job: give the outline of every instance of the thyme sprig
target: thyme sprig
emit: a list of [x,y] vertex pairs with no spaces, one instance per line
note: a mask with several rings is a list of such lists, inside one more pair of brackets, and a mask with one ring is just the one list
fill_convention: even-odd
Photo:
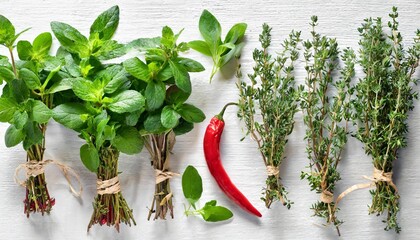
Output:
[[261,198],[265,203],[267,208],[271,207],[272,201],[279,200],[290,209],[292,202],[287,197],[287,192],[284,186],[281,182],[279,171],[280,166],[285,157],[284,154],[288,135],[292,132],[294,124],[294,116],[298,109],[298,101],[299,95],[295,88],[294,65],[299,55],[298,43],[301,41],[299,32],[292,31],[282,45],[284,49],[275,57],[269,54],[268,49],[271,43],[271,28],[265,23],[259,40],[263,49],[255,49],[253,53],[253,57],[255,64],[253,73],[248,75],[251,83],[241,82],[241,74],[238,70],[238,77],[240,81],[237,85],[239,89],[239,107],[238,116],[245,123],[247,130],[246,134],[251,136],[257,143],[267,170],[274,169],[268,172],[268,176],[266,182],[266,186],[263,190],[263,197]]
[[[359,43],[360,49],[360,58],[359,62],[363,69],[365,76],[361,78],[356,87],[356,98],[353,103],[355,111],[353,118],[357,129],[355,137],[363,143],[366,154],[372,157],[374,167],[383,173],[392,173],[394,161],[398,159],[398,150],[408,145],[405,136],[408,131],[407,121],[409,112],[414,108],[413,101],[418,98],[418,93],[412,89],[417,82],[413,75],[419,64],[420,52],[420,30],[417,30],[417,35],[412,46],[406,50],[402,43],[403,39],[398,29],[399,25],[397,19],[398,13],[395,6],[389,15],[391,19],[388,23],[389,31],[384,30],[382,18],[367,18],[359,29],[361,39]],[[379,215],[386,212],[387,216],[383,222],[387,225],[384,230],[394,229],[398,233],[401,229],[397,221],[397,214],[399,210],[399,195],[396,188],[391,187],[390,182],[378,181],[375,189],[370,191],[372,198],[372,203],[369,208],[369,213]]]
[[310,161],[309,168],[309,172],[302,172],[301,179],[307,179],[311,188],[321,195],[321,199],[312,205],[311,209],[314,211],[314,215],[320,217],[325,218],[327,223],[331,223],[335,225],[340,235],[338,227],[343,222],[336,217],[336,213],[339,209],[335,207],[334,196],[334,190],[337,182],[341,179],[337,167],[341,159],[341,153],[347,141],[348,127],[347,123],[350,118],[351,113],[349,109],[350,99],[353,89],[350,85],[350,83],[355,73],[354,68],[356,60],[355,53],[350,49],[344,49],[341,55],[341,61],[345,64],[340,70],[340,52],[336,39],[321,35],[315,31],[318,20],[316,16],[312,16],[310,24],[312,28],[311,34],[312,38],[303,42],[306,75],[305,82],[305,86],[299,86],[302,91],[301,98],[301,106],[304,116],[303,120],[307,128],[305,138],[307,142],[306,152]]

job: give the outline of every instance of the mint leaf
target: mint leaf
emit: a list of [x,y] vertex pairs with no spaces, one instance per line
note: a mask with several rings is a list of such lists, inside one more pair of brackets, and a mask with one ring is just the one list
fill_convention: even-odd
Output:
[[80,149],[80,157],[82,161],[86,168],[92,172],[97,172],[97,170],[99,166],[100,161],[98,152],[96,148],[93,145],[89,144],[84,144]]
[[10,125],[6,131],[5,136],[5,144],[7,148],[13,147],[17,145],[24,140],[25,136],[24,131],[21,129],[17,129],[14,125]]
[[157,75],[157,79],[161,81],[166,81],[173,77],[172,70],[169,65],[165,65],[167,66],[161,70]]
[[45,32],[40,34],[34,39],[33,44],[33,54],[34,54],[33,58],[38,59],[48,55],[49,52],[52,45],[52,37],[50,33],[49,32]]
[[128,51],[132,49],[135,49],[139,51],[143,51],[152,48],[154,48],[160,45],[160,37],[155,37],[153,38],[141,38],[134,40],[130,42],[126,45],[126,51]]
[[30,92],[28,88],[26,83],[22,80],[18,79],[13,79],[10,83],[10,91],[12,95],[13,98],[19,103],[21,103],[25,101],[29,98],[30,94]]
[[188,44],[189,47],[207,56],[212,56],[212,54],[210,50],[210,46],[207,42],[200,40],[196,40],[194,41],[190,41]]
[[37,123],[29,121],[25,126],[24,129],[24,133],[26,136],[24,140],[23,141],[23,146],[25,150],[27,150],[32,146],[38,144],[42,144],[42,141],[44,137]]
[[205,221],[210,222],[217,222],[226,220],[230,219],[233,215],[233,213],[228,209],[224,207],[220,206],[215,206],[216,202],[214,201],[215,202],[209,201],[211,202],[206,203],[205,207],[204,207],[199,211]]
[[26,111],[20,112],[21,111],[16,111],[14,114],[12,122],[16,129],[23,129],[26,124],[27,124],[28,120],[29,117],[27,112]]
[[237,23],[230,29],[225,38],[225,43],[235,43],[242,40],[245,34],[247,28],[247,24],[245,23]]
[[193,129],[194,126],[193,123],[188,122],[181,118],[179,121],[179,124],[173,129],[174,133],[178,136],[178,135],[182,135],[189,132]]
[[12,81],[15,77],[14,73],[13,72],[13,71],[6,67],[2,66],[0,66],[0,81],[5,80],[7,82],[8,82]]
[[144,110],[145,104],[145,100],[143,96],[138,92],[133,90],[127,90],[122,92],[121,92],[116,95],[112,97],[113,102],[112,103],[108,105],[109,111],[110,110],[117,113],[123,113]]
[[185,197],[194,208],[195,208],[195,204],[200,198],[202,194],[203,188],[202,183],[202,179],[197,170],[193,166],[189,165],[184,172],[182,176],[182,186],[183,192]]
[[139,132],[136,128],[132,127],[124,127],[122,128],[117,130],[117,133],[115,137],[112,141],[112,143],[117,149],[123,153],[131,155],[134,154],[141,152],[142,149],[144,145],[144,141]]
[[103,40],[107,40],[111,39],[115,32],[118,26],[119,22],[119,7],[117,6],[113,6],[98,16],[92,25],[90,29],[90,35],[95,34],[93,33],[98,33],[99,37],[99,39]]
[[150,80],[150,75],[149,68],[146,64],[136,57],[126,60],[123,64],[125,69],[125,70],[134,77],[136,78],[144,81],[147,82]]
[[7,98],[0,98],[0,122],[9,122],[13,117],[16,110],[17,112],[18,106],[18,104],[12,100]]
[[205,40],[209,45],[210,49],[210,51],[213,55],[216,51],[217,47],[221,41],[221,32],[222,30],[220,24],[216,18],[207,10],[204,10],[199,20],[199,28],[200,32]]
[[183,91],[187,93],[191,93],[191,86],[190,77],[186,69],[181,65],[172,61],[169,61],[169,64],[172,71],[173,75],[175,79],[175,84]]
[[150,81],[147,85],[145,92],[146,103],[148,110],[152,111],[157,109],[162,106],[164,102],[166,93],[166,87],[164,83],[160,81]]
[[5,45],[8,47],[12,47],[10,46],[14,44],[13,43],[15,35],[15,29],[11,22],[5,17],[2,15],[0,15],[0,44]]
[[162,109],[161,118],[161,122],[164,127],[169,129],[173,128],[178,124],[180,116],[171,106],[166,106]]
[[96,88],[93,82],[85,79],[79,79],[79,80],[73,83],[72,86],[73,92],[74,92],[76,96],[85,101],[92,102],[97,102],[101,99],[103,94],[100,90]]
[[39,78],[35,73],[28,69],[24,68],[23,68],[19,70],[19,76],[26,84],[28,88],[32,90],[39,89],[41,88],[41,82]]
[[205,119],[205,115],[201,110],[194,106],[190,104],[182,104],[180,108],[176,111],[181,115],[182,118],[188,122],[194,123],[198,123],[204,121]]
[[17,49],[18,55],[21,60],[31,60],[33,55],[33,48],[32,44],[28,41],[24,40],[17,42]]
[[78,103],[66,103],[58,106],[53,109],[53,116],[54,120],[68,128],[75,130],[79,130],[83,128],[85,125],[85,121],[83,117],[82,119],[82,115],[88,115],[89,113],[88,111],[82,104]]
[[38,123],[47,123],[52,116],[53,114],[52,110],[47,107],[44,103],[38,100],[33,100],[32,103],[31,119]]
[[54,34],[64,48],[70,52],[79,54],[80,58],[88,57],[90,54],[90,50],[89,43],[86,37],[81,34],[78,30],[69,25],[65,23],[57,22],[51,22],[51,28]]
[[63,78],[65,79],[61,79],[54,83],[46,92],[47,94],[51,94],[55,93],[72,89],[73,83],[78,81],[82,81],[84,79],[82,78]]
[[146,132],[151,133],[157,134],[162,133],[166,131],[166,128],[162,125],[161,118],[161,112],[155,112],[153,113],[149,113],[149,114],[143,124]]
[[117,90],[121,90],[125,88],[128,88],[130,85],[131,84],[129,80],[126,76],[126,71],[123,69],[116,74],[112,77],[112,78],[107,84],[104,89],[104,92],[110,94],[116,92]]
[[202,64],[194,60],[187,58],[180,58],[179,62],[178,63],[184,66],[185,69],[189,72],[200,72],[205,70],[205,69]]
[[187,100],[190,95],[189,93],[184,92],[174,85],[173,85],[167,89],[166,96],[166,101],[171,104],[179,104],[183,103]]

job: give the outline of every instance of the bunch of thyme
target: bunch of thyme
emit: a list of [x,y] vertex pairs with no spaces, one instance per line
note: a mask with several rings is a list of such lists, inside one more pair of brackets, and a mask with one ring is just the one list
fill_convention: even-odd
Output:
[[238,70],[238,77],[240,81],[237,85],[239,89],[239,106],[238,117],[245,123],[247,130],[247,135],[250,135],[252,139],[256,141],[267,169],[268,176],[262,199],[268,209],[274,200],[279,200],[289,209],[292,203],[287,197],[287,192],[281,181],[279,170],[281,164],[285,157],[284,154],[287,141],[287,136],[292,132],[294,124],[294,116],[298,109],[298,103],[299,95],[295,87],[294,64],[297,59],[299,54],[298,47],[300,40],[300,32],[293,31],[289,34],[289,38],[283,42],[283,49],[277,57],[273,57],[268,51],[271,41],[271,28],[265,23],[259,39],[263,50],[255,49],[253,53],[253,58],[255,62],[254,73],[248,75],[251,81],[249,84],[241,80],[241,74]]
[[337,170],[337,166],[341,159],[341,154],[347,140],[348,128],[348,122],[351,114],[349,110],[350,98],[353,89],[349,86],[354,75],[355,55],[351,49],[345,49],[341,55],[341,59],[345,66],[339,71],[340,53],[336,40],[319,34],[314,30],[317,23],[317,17],[313,16],[311,19],[312,32],[311,30],[312,39],[303,42],[304,49],[305,67],[307,74],[305,81],[305,86],[301,86],[301,106],[304,116],[304,122],[307,128],[305,139],[307,142],[306,152],[310,161],[309,167],[311,172],[302,172],[301,177],[302,179],[306,178],[309,182],[310,188],[320,194],[320,200],[311,206],[315,216],[325,218],[327,223],[333,223],[336,227],[338,234],[340,234],[338,226],[343,222],[336,217],[336,213],[339,209],[335,207],[334,196],[334,191],[336,184],[340,179],[340,174]]
[[365,76],[361,78],[356,87],[356,98],[354,102],[354,122],[357,126],[355,137],[363,143],[366,154],[372,157],[375,173],[374,172],[375,189],[370,191],[372,198],[372,203],[369,208],[369,213],[379,215],[386,212],[387,214],[385,230],[393,229],[398,233],[401,229],[397,222],[397,214],[399,210],[399,195],[397,189],[392,181],[393,162],[398,159],[398,150],[408,145],[405,136],[408,131],[407,121],[409,112],[414,108],[413,101],[419,95],[411,87],[418,81],[412,76],[419,64],[420,52],[420,30],[418,30],[413,46],[405,50],[402,44],[402,37],[398,29],[399,24],[397,20],[398,13],[395,6],[389,15],[392,20],[388,22],[389,32],[383,29],[383,23],[381,18],[371,19],[365,19],[359,30],[361,38],[360,43],[360,58],[359,62],[363,69]]

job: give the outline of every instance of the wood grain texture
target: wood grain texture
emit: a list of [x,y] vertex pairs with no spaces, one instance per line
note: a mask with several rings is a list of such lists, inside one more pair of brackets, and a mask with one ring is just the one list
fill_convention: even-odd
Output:
[[[250,216],[234,205],[222,194],[208,172],[202,150],[202,136],[209,120],[226,102],[238,99],[233,77],[234,66],[217,75],[212,84],[208,83],[211,60],[191,51],[190,56],[201,61],[208,69],[204,72],[192,75],[193,91],[190,101],[203,109],[209,118],[203,123],[198,124],[192,132],[177,139],[172,162],[172,171],[181,173],[189,163],[195,165],[203,178],[204,190],[201,205],[207,200],[214,199],[233,210],[235,215],[233,220],[220,224],[208,224],[197,218],[182,215],[185,201],[182,194],[180,177],[172,180],[175,205],[175,219],[164,221],[147,221],[147,207],[151,203],[153,191],[153,173],[147,152],[134,156],[121,156],[121,183],[126,200],[133,209],[138,225],[131,228],[123,226],[119,235],[114,229],[105,227],[94,227],[88,235],[86,229],[92,210],[91,202],[95,194],[95,176],[86,170],[79,159],[78,151],[82,141],[71,131],[51,122],[47,136],[47,156],[64,162],[80,173],[85,190],[80,200],[72,197],[64,179],[56,168],[49,166],[46,172],[50,191],[56,199],[56,205],[50,216],[33,215],[28,220],[23,212],[24,189],[17,186],[13,180],[14,169],[25,160],[25,154],[20,146],[10,149],[5,148],[3,137],[8,125],[0,124],[0,232],[1,239],[25,240],[30,239],[264,239],[337,239],[335,228],[322,226],[322,222],[312,216],[310,206],[318,197],[299,176],[308,164],[305,153],[304,130],[300,112],[296,117],[296,125],[287,147],[287,158],[281,170],[284,182],[295,204],[288,210],[277,203],[269,210],[265,209],[264,203],[258,199],[265,180],[265,169],[254,142],[248,139],[240,143],[243,133],[233,107],[226,112],[227,125],[222,141],[222,152],[225,165],[233,180],[256,207],[262,211],[263,218],[259,219]],[[288,1],[284,0],[248,1],[232,0],[228,1],[210,0],[201,1],[163,0],[124,1],[108,0],[44,1],[2,0],[0,4],[0,13],[8,17],[19,31],[31,25],[31,30],[23,35],[21,39],[32,39],[41,31],[50,31],[49,23],[53,20],[67,22],[86,33],[97,14],[115,4],[119,4],[121,11],[121,22],[115,39],[125,42],[138,37],[151,37],[159,35],[162,26],[169,25],[176,30],[186,28],[180,40],[199,39],[198,20],[203,9],[208,9],[217,16],[225,30],[236,22],[243,21],[248,23],[247,42],[242,59],[243,71],[248,74],[252,68],[252,51],[257,45],[262,23],[267,22],[273,27],[273,51],[280,48],[280,43],[292,29],[302,30],[304,39],[309,35],[309,20],[311,15],[319,15],[319,32],[336,37],[341,47],[356,47],[358,39],[357,28],[366,16],[387,16],[393,4],[399,6],[401,29],[405,40],[412,39],[420,21],[420,0],[393,1],[383,0]],[[420,239],[420,178],[418,174],[420,167],[418,143],[420,139],[420,105],[416,101],[416,108],[411,114],[409,124],[408,147],[400,152],[400,159],[395,164],[395,181],[399,188],[401,196],[401,210],[399,218],[402,229],[401,235],[383,231],[382,217],[368,215],[367,207],[371,199],[368,190],[361,190],[351,194],[343,200],[338,216],[346,222],[341,226],[342,239],[407,239]],[[361,144],[353,138],[349,140],[341,166],[342,181],[338,185],[339,192],[354,184],[363,182],[362,175],[370,175],[372,170],[371,160],[365,155]],[[301,63],[297,69],[298,81],[303,82],[303,67]]]

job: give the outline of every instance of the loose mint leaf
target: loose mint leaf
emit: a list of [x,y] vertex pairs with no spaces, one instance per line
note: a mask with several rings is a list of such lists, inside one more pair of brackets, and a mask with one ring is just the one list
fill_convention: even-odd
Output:
[[169,61],[170,66],[174,77],[176,86],[177,86],[183,91],[187,93],[191,93],[191,86],[190,77],[186,69],[181,65],[172,61]]
[[220,24],[216,18],[207,10],[204,10],[200,18],[199,23],[199,29],[202,35],[205,40],[209,45],[210,49],[210,52],[214,54],[216,51],[217,47],[221,41],[221,32],[222,30]]
[[31,60],[34,53],[33,52],[33,48],[32,44],[28,41],[24,40],[17,42],[17,49],[18,55],[21,60]]
[[90,49],[88,39],[84,36],[76,29],[69,25],[65,23],[57,22],[52,22],[51,27],[54,34],[57,38],[63,47],[67,49],[70,52],[80,54],[78,55],[82,58],[90,56]]
[[82,161],[86,168],[92,172],[97,172],[97,170],[99,166],[100,161],[99,160],[99,155],[96,148],[93,145],[89,144],[84,144],[80,149],[80,157]]
[[17,111],[18,105],[16,102],[10,99],[6,98],[0,98],[0,122],[10,122],[13,117],[15,112]]
[[54,120],[68,128],[72,129],[77,131],[78,130],[82,129],[85,125],[85,118],[82,118],[83,115],[88,115],[89,111],[81,104],[77,103],[66,103],[58,106],[53,109],[53,116]]
[[34,121],[38,123],[47,123],[49,120],[53,115],[53,114],[52,110],[47,107],[44,103],[38,100],[33,100],[31,106],[32,104],[31,119]]
[[99,39],[103,40],[107,40],[111,39],[115,32],[118,26],[119,22],[119,7],[117,6],[113,6],[98,16],[92,25],[90,29],[90,34],[97,33],[99,34]]
[[123,65],[126,71],[136,78],[144,81],[147,82],[150,80],[150,74],[148,66],[146,64],[136,57],[124,61]]
[[207,42],[200,40],[196,40],[194,41],[190,41],[188,44],[189,47],[207,56],[212,56],[212,54],[210,50],[210,46]]
[[193,129],[194,126],[193,123],[188,122],[182,119],[182,118],[179,120],[179,124],[173,129],[174,133],[178,136],[178,135],[182,135],[189,132]]
[[23,129],[26,124],[27,124],[28,120],[29,117],[27,112],[25,110],[24,112],[16,111],[13,117],[13,118],[12,122],[16,129]]
[[8,46],[8,47],[12,45],[15,35],[15,29],[11,22],[5,17],[2,15],[0,15],[0,44]]
[[150,81],[147,85],[145,92],[146,103],[147,105],[148,110],[152,111],[157,109],[162,106],[163,103],[165,99],[166,91],[166,87],[164,83],[160,81]]
[[26,136],[24,140],[23,141],[23,146],[25,150],[27,150],[32,146],[38,144],[42,144],[42,141],[44,137],[37,123],[29,121],[25,126],[24,129],[24,133]]
[[40,34],[34,39],[33,46],[34,58],[38,59],[40,58],[44,58],[44,56],[48,55],[49,52],[52,45],[52,37],[50,33],[49,32],[45,32]]
[[113,101],[112,103],[108,105],[108,108],[112,111],[117,113],[121,113],[139,111],[144,110],[145,106],[145,100],[143,96],[138,92],[133,90],[126,90],[112,97]]
[[0,81],[5,80],[7,82],[8,82],[12,81],[15,77],[15,76],[13,72],[13,71],[8,68],[4,66],[0,66]]
[[139,132],[136,128],[132,127],[124,127],[119,129],[118,129],[117,133],[115,137],[112,141],[112,143],[117,149],[123,153],[128,154],[130,155],[140,153],[144,145],[144,141]]
[[162,125],[161,118],[161,112],[154,112],[156,113],[149,114],[144,122],[144,128],[146,132],[151,133],[157,134],[162,133],[166,131],[166,128]]
[[193,166],[189,165],[184,172],[182,176],[182,186],[183,192],[185,197],[194,208],[195,208],[195,204],[200,198],[202,194],[203,189],[202,184],[202,179],[197,170]]
[[73,83],[72,86],[73,92],[74,92],[76,96],[85,101],[92,102],[98,102],[102,96],[101,89],[96,89],[96,88],[93,82],[88,80],[83,79],[79,79],[79,80]]
[[214,206],[215,202],[207,204],[199,211],[205,221],[212,222],[217,222],[226,220],[230,219],[233,215],[233,213],[228,209],[224,207],[220,206]]
[[245,34],[247,28],[247,24],[245,23],[237,23],[230,29],[225,38],[225,43],[231,43],[235,44],[236,42],[241,41]]
[[190,104],[183,104],[177,111],[181,116],[182,118],[188,122],[194,123],[198,123],[204,121],[205,119],[205,115],[201,110],[194,106]]
[[179,60],[179,64],[183,65],[185,69],[189,72],[200,72],[205,70],[205,69],[202,64],[194,60],[187,58],[182,58]]
[[187,100],[190,95],[189,93],[184,92],[174,85],[173,85],[167,89],[166,97],[166,101],[169,103],[174,104],[178,104],[183,103]]
[[177,123],[178,124],[180,116],[171,106],[165,106],[162,111],[161,116],[161,122],[164,127],[170,129],[176,127]]
[[19,76],[26,84],[28,88],[32,90],[39,89],[40,89],[41,85],[41,82],[39,78],[35,73],[28,69],[24,68],[19,70]]
[[17,129],[14,125],[10,125],[6,131],[5,136],[5,144],[7,148],[13,147],[17,145],[24,140],[25,136],[24,131],[21,129]]

